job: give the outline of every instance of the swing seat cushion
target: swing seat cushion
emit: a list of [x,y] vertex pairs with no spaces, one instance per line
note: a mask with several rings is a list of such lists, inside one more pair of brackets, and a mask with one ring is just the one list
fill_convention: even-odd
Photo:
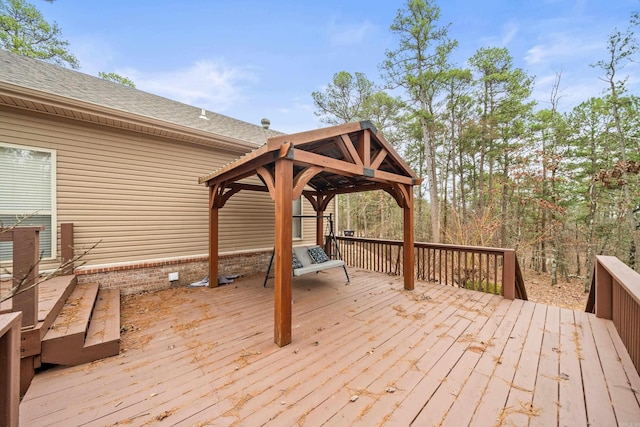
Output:
[[315,247],[310,247],[307,251],[312,260],[317,264],[323,263],[329,261],[329,259],[327,255],[322,248],[318,246],[313,246]]
[[296,268],[302,268],[303,266],[303,265],[298,258],[295,252],[294,252],[292,256],[292,267],[295,271]]
[[316,248],[321,248],[315,244],[314,246],[301,246],[293,247],[293,252],[302,265],[302,268],[293,268],[293,275],[298,276],[331,268],[340,267],[344,266],[344,261],[340,260],[330,260],[320,263],[315,263],[311,256],[309,254],[309,249]]

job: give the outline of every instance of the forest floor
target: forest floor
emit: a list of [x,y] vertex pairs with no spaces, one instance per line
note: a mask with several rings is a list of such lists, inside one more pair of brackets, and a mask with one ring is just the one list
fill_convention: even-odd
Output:
[[547,273],[539,273],[530,269],[523,271],[523,276],[528,298],[528,300],[541,303],[584,311],[585,311],[588,294],[584,292],[584,279],[580,278],[571,278],[568,283],[564,278],[559,278],[558,285],[551,285],[551,276]]

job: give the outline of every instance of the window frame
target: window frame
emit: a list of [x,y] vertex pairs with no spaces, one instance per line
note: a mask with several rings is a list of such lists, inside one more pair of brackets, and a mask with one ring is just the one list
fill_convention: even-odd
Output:
[[[42,257],[42,261],[49,261],[57,259],[57,242],[58,238],[57,225],[57,150],[53,149],[16,144],[0,141],[0,147],[13,149],[33,151],[35,152],[46,153],[50,154],[50,184],[51,188],[50,193],[50,197],[51,209],[48,213],[51,218],[51,257]],[[11,212],[7,212],[6,215],[27,215],[33,212],[25,212],[19,213]],[[0,205],[0,214],[5,214],[3,211]]]

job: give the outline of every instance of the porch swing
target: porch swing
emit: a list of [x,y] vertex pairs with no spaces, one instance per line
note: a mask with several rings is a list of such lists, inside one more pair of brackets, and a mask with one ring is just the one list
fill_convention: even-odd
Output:
[[[308,245],[294,246],[292,249],[292,276],[295,277],[314,272],[318,273],[321,271],[332,268],[342,267],[346,276],[347,284],[349,284],[350,280],[347,269],[340,250],[335,234],[332,214],[319,216],[315,215],[293,215],[292,218],[318,218],[327,219],[328,236],[324,250],[318,245]],[[273,266],[275,247],[271,255],[263,286],[266,287],[268,279],[271,278],[270,273]],[[327,255],[327,251],[334,258],[332,259]]]

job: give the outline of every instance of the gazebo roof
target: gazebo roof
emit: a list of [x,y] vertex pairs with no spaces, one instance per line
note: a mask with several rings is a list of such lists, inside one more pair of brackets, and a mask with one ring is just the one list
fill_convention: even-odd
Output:
[[[263,181],[264,187],[246,184],[239,188],[260,191],[268,191],[269,184],[268,175],[273,176],[276,159],[285,157],[294,160],[294,176],[301,176],[298,195],[302,193],[302,187],[307,184],[316,192],[337,194],[389,188],[394,184],[416,185],[422,182],[370,121],[362,121],[326,128],[269,138],[266,144],[231,163],[199,179],[200,184],[204,183],[211,187],[221,185],[228,187],[244,178],[257,174]],[[308,180],[301,177],[304,172],[311,176]]]

